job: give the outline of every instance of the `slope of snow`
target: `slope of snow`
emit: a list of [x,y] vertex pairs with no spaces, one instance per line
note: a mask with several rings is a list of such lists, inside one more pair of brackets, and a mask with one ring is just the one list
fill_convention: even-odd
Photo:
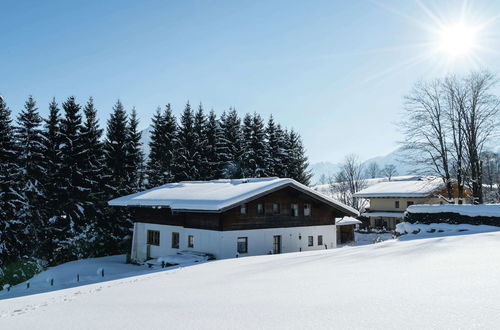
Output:
[[500,320],[498,298],[500,294],[500,258],[495,257],[500,249],[500,232],[492,232],[405,241],[391,240],[379,244],[299,253],[221,260],[134,277],[36,295],[0,301],[0,325],[2,329],[273,329],[319,329],[323,328],[356,329],[441,329],[499,328]]
[[500,204],[488,204],[478,205],[464,204],[460,205],[454,204],[446,204],[442,205],[412,205],[407,208],[407,212],[414,213],[442,213],[446,212],[453,213],[457,213],[466,216],[474,217],[477,216],[496,217],[500,217]]
[[[107,281],[150,273],[160,270],[162,262],[172,264],[176,264],[182,266],[192,265],[201,262],[206,261],[206,257],[193,255],[188,253],[181,253],[175,256],[170,256],[147,261],[152,266],[144,265],[125,264],[126,255],[118,255],[96,258],[91,258],[73,261],[49,268],[25,282],[19,284],[10,288],[10,290],[4,290],[0,291],[0,299],[6,299],[58,290]],[[178,266],[172,266],[169,268],[174,268]],[[30,287],[27,289],[28,282]]]

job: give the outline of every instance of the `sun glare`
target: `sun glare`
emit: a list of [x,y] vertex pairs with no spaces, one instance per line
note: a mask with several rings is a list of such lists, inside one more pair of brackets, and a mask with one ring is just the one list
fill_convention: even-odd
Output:
[[476,33],[475,29],[462,23],[448,26],[442,28],[440,32],[440,36],[439,47],[441,51],[447,54],[452,58],[465,56],[470,54],[476,46]]

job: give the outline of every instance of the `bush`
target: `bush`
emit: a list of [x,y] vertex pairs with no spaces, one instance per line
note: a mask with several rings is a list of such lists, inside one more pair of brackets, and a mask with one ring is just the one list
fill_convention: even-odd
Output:
[[35,275],[43,271],[43,267],[37,262],[33,260],[27,259],[23,259],[10,263],[6,265],[0,269],[0,290],[2,290],[4,285],[8,284],[12,286],[23,282],[31,278]]
[[404,221],[411,223],[429,224],[436,223],[459,224],[483,225],[496,226],[500,226],[500,217],[481,216],[477,216],[473,217],[450,212],[432,213],[412,213],[408,210],[405,215]]

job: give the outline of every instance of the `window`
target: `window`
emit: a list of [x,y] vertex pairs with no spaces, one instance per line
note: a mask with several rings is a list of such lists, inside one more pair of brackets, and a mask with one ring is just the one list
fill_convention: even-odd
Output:
[[399,201],[395,201],[395,208],[398,209],[399,209],[400,205],[400,202]]
[[193,248],[194,246],[194,236],[192,235],[188,235],[188,248]]
[[272,206],[272,212],[274,215],[279,214],[280,214],[280,204],[278,203],[273,203]]
[[179,233],[177,232],[172,232],[172,248],[174,248],[178,249],[179,247]]
[[246,214],[246,204],[241,204],[240,207],[240,214]]
[[314,244],[314,240],[313,236],[308,236],[308,246],[313,246]]
[[318,243],[317,242],[318,246],[324,245],[323,244],[323,237],[322,235],[318,235],[317,241]]
[[262,203],[258,203],[257,206],[257,214],[260,215],[264,215],[264,204]]
[[156,230],[148,230],[147,233],[147,244],[159,246],[160,244],[160,232]]
[[248,238],[246,237],[238,237],[237,242],[237,252],[243,254],[248,252]]
[[414,202],[412,201],[407,201],[407,207],[408,207],[414,204]]
[[297,217],[299,214],[299,208],[298,204],[291,204],[291,216]]
[[304,216],[310,216],[311,214],[311,204],[307,203],[305,204],[304,205]]

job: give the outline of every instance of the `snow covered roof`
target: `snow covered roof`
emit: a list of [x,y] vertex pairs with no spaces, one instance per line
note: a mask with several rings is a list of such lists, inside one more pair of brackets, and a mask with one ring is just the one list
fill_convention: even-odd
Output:
[[345,216],[347,217],[344,217],[340,220],[336,221],[336,225],[353,225],[359,224],[363,223],[359,220],[355,219],[356,218]]
[[386,217],[399,218],[404,218],[404,212],[368,212],[360,214],[365,217],[383,217],[388,218]]
[[382,182],[369,187],[354,194],[355,197],[362,197],[366,198],[377,197],[426,197],[443,188],[444,184],[441,178],[433,177],[419,177],[418,180],[400,181],[392,181]]
[[480,205],[464,204],[460,205],[456,204],[444,204],[442,205],[413,205],[408,207],[407,212],[412,213],[457,213],[466,216],[474,217],[477,216],[496,217],[500,217],[500,204],[484,204]]
[[359,216],[358,211],[310,188],[292,179],[286,178],[268,177],[270,178],[226,179],[206,181],[188,181],[167,184],[141,192],[117,198],[107,202],[111,206],[153,206],[168,207],[173,210],[222,212],[239,204],[244,203],[279,189],[289,186],[293,187],[342,211],[349,215]]

